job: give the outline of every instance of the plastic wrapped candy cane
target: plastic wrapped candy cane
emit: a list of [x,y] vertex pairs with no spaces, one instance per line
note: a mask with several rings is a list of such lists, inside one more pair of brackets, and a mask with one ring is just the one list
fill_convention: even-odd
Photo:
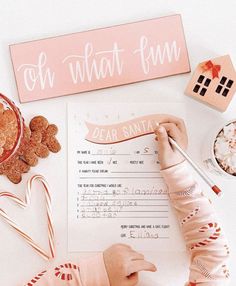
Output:
[[51,198],[48,184],[46,180],[43,176],[39,175],[35,175],[28,181],[25,199],[23,200],[12,194],[8,192],[0,192],[0,198],[5,197],[14,202],[18,205],[24,208],[28,206],[30,203],[32,190],[32,186],[35,181],[40,181],[44,188],[45,198],[46,202],[47,220],[48,232],[49,254],[44,250],[26,233],[10,218],[4,210],[0,209],[0,215],[5,221],[7,223],[33,248],[45,259],[48,260],[55,257],[55,251],[54,234],[52,218],[51,202]]

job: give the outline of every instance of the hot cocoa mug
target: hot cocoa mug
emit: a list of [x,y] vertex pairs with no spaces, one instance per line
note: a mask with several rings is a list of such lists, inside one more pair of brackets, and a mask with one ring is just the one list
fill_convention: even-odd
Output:
[[204,142],[202,157],[203,155],[203,163],[206,168],[210,171],[218,175],[231,179],[236,179],[236,118],[214,129],[209,136]]

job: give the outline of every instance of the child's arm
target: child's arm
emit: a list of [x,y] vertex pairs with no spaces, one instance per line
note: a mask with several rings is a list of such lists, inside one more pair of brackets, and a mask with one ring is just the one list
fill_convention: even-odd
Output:
[[160,125],[156,132],[159,150],[159,158],[163,175],[168,186],[170,194],[170,199],[176,211],[183,233],[187,247],[191,254],[190,277],[187,285],[192,286],[196,285],[209,286],[222,286],[227,284],[229,275],[226,264],[229,253],[226,239],[215,213],[210,202],[203,194],[196,182],[193,178],[189,166],[172,147],[169,143],[167,133],[174,139],[185,149],[187,146],[187,137],[184,123],[176,118],[171,118],[165,123]]
[[50,265],[49,269],[41,272],[27,283],[23,285],[27,286],[73,286],[96,286],[94,285],[103,286],[110,286],[108,277],[103,258],[103,254],[102,253],[88,259],[81,260],[79,264],[68,263],[64,263],[56,266]]
[[93,286],[135,286],[138,282],[138,272],[143,271],[156,271],[156,267],[151,263],[145,260],[143,255],[133,250],[129,246],[122,244],[116,244],[96,256],[83,260],[77,265],[70,263],[63,264],[42,272],[33,278],[26,286]]

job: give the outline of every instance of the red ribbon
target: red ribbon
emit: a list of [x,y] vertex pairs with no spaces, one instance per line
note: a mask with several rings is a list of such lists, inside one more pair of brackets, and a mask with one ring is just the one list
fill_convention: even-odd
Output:
[[211,70],[212,74],[212,79],[217,78],[215,77],[219,78],[219,73],[221,69],[221,66],[219,65],[214,65],[212,61],[210,60],[206,62],[202,67],[202,68],[204,72],[210,70]]

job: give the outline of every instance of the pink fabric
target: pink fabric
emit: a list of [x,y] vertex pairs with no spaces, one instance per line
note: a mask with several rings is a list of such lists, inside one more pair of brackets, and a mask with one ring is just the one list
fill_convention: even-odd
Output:
[[81,272],[80,270],[81,275],[81,279],[83,283],[84,286],[96,286],[94,285],[103,286],[108,286],[110,285],[108,277],[103,259],[103,255],[99,253],[99,255],[90,258],[81,262],[80,264]]
[[[186,245],[191,255],[191,260],[189,281],[185,286],[223,286],[228,284],[229,278],[229,273],[227,267],[227,261],[229,254],[228,244],[217,217],[211,203],[203,194],[201,190],[194,180],[187,163],[185,162],[162,171],[164,177],[169,188],[171,202],[175,209],[182,229]],[[82,261],[79,266],[68,263],[41,273],[25,285],[30,286],[39,286],[110,286],[103,259],[103,255],[100,254],[92,258]]]
[[42,272],[37,275],[24,286],[35,286],[33,285],[42,286],[108,286],[110,285],[103,259],[103,254],[101,253],[93,257],[80,262],[79,266],[71,263],[62,264]]
[[162,171],[162,173],[169,188],[171,202],[176,211],[185,240],[187,248],[190,252],[191,256],[190,274],[189,279],[188,286],[193,286],[197,285],[206,286],[220,286],[227,285],[229,280],[229,272],[227,268],[227,261],[229,254],[228,244],[217,217],[210,201],[203,194],[200,188],[194,180],[187,162],[184,162],[180,164]]

